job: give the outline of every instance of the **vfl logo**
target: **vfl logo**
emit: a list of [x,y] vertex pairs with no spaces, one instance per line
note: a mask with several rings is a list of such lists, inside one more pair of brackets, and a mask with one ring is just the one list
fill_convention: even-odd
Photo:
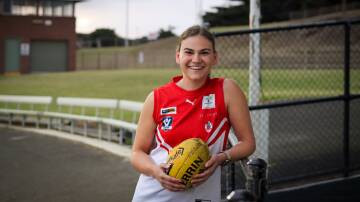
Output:
[[203,96],[202,103],[202,109],[211,109],[215,108],[215,94],[210,94],[207,96]]
[[162,125],[161,129],[165,131],[171,130],[172,129],[173,117],[164,117],[162,120]]
[[176,107],[169,107],[167,108],[161,108],[160,113],[160,115],[175,114],[176,114]]

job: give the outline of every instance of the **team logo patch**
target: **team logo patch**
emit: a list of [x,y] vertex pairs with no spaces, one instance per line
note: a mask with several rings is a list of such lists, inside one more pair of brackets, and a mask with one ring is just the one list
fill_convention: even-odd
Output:
[[209,121],[206,123],[205,124],[205,129],[207,133],[211,132],[212,128],[213,128],[213,124]]
[[172,129],[173,117],[163,117],[162,120],[162,125],[161,129],[165,131],[171,130]]
[[203,96],[202,103],[202,109],[211,109],[215,108],[215,94],[210,94],[207,96]]
[[160,116],[161,115],[176,114],[176,107],[170,107],[166,108],[161,108],[160,112]]

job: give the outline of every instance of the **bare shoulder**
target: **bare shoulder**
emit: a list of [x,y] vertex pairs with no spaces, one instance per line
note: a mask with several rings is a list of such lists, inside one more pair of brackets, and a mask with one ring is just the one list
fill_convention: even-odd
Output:
[[142,111],[140,118],[143,116],[149,117],[152,116],[152,113],[154,109],[154,93],[152,92],[150,92],[146,98],[144,102],[143,107],[141,113]]
[[224,89],[230,90],[236,88],[238,88],[240,91],[240,88],[238,84],[237,84],[235,80],[227,78],[225,78],[224,81]]
[[144,103],[150,103],[148,102],[153,103],[154,101],[154,93],[152,90],[147,96]]
[[229,79],[228,78],[224,79],[223,89],[224,93],[225,103],[228,105],[231,101],[232,100],[238,100],[240,97],[242,101],[244,98],[245,100],[245,96],[242,90],[238,84],[233,79]]

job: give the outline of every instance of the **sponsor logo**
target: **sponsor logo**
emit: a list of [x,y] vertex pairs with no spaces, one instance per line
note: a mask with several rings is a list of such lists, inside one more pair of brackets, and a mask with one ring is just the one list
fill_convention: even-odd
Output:
[[170,107],[166,108],[161,108],[160,112],[160,116],[161,115],[176,114],[176,107]]
[[215,94],[210,94],[207,96],[203,96],[202,103],[202,109],[211,109],[215,108]]
[[199,157],[196,158],[198,159],[196,159],[191,163],[190,167],[188,167],[186,171],[181,178],[183,184],[186,185],[191,179],[194,173],[198,170],[199,170],[200,166],[204,161],[204,160]]
[[162,120],[162,125],[161,129],[165,131],[171,130],[172,129],[173,117],[164,117]]
[[179,147],[175,152],[175,154],[171,157],[170,157],[168,161],[169,163],[173,163],[174,160],[183,155],[184,149],[183,147]]
[[209,120],[206,124],[205,122],[205,129],[207,133],[210,133],[213,127],[213,125]]
[[192,101],[188,99],[187,98],[185,102],[190,104],[194,106],[195,104],[196,99],[193,101]]

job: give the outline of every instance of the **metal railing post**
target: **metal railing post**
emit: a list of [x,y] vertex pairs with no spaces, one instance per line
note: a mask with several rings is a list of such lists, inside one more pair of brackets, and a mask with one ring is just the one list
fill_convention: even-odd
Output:
[[350,139],[349,135],[350,115],[350,36],[351,26],[349,22],[348,22],[344,24],[345,33],[344,42],[344,113],[343,126],[344,124],[343,133],[344,137],[343,138],[343,143],[344,165],[344,172],[343,170],[344,177],[348,177],[349,175],[349,166],[350,162],[349,161],[350,157],[349,144]]
[[255,159],[251,159],[247,164],[249,168],[249,176],[247,176],[246,185],[246,189],[255,195],[256,199],[257,202],[260,202],[264,200],[265,195],[267,191],[267,163],[262,159],[257,158]]
[[267,193],[267,163],[262,159],[256,158],[249,160],[245,165],[244,161],[248,159],[245,159],[240,161],[241,166],[244,173],[246,177],[245,189],[240,189],[232,191],[226,198],[228,202],[263,202],[265,197]]

